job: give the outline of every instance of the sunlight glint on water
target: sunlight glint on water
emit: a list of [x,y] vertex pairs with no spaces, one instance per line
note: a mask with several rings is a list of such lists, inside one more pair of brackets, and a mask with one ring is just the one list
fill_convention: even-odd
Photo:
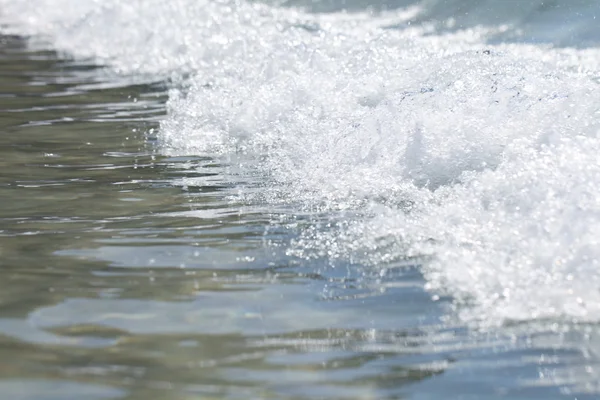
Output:
[[[357,267],[356,280],[385,291],[387,286],[376,278],[396,269],[417,268],[424,277],[425,296],[435,300],[448,295],[454,306],[443,319],[449,324],[490,329],[503,337],[552,332],[553,346],[568,351],[576,341],[560,329],[592,339],[593,334],[579,332],[576,324],[596,324],[600,317],[600,260],[599,135],[600,96],[597,86],[600,54],[594,2],[516,2],[514,9],[491,2],[437,1],[386,3],[372,9],[357,3],[346,5],[354,13],[341,12],[343,5],[321,2],[304,9],[248,2],[142,1],[46,1],[0,1],[7,32],[38,35],[61,52],[110,66],[108,73],[144,81],[169,80],[167,115],[161,122],[158,137],[161,154],[173,157],[213,157],[230,165],[224,169],[240,180],[226,197],[260,213],[281,214],[284,243],[262,241],[285,258],[319,272]],[[563,385],[593,392],[598,389],[581,376],[596,376],[589,364],[584,374],[564,379]],[[201,186],[205,176],[171,180],[175,187]],[[582,351],[595,363],[591,344]],[[203,210],[186,213],[189,218],[202,218]],[[514,333],[495,328],[516,324]]]

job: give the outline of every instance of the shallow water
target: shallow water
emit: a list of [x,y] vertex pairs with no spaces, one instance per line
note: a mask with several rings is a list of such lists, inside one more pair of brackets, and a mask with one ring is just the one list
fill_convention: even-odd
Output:
[[92,398],[155,399],[237,398],[464,399],[597,399],[600,304],[597,235],[600,224],[598,142],[598,35],[592,2],[517,2],[511,8],[466,1],[383,2],[370,7],[360,2],[283,3],[286,7],[258,3],[177,1],[127,2],[49,1],[0,1],[3,31],[22,35],[0,37],[0,393],[7,398],[42,400]]
[[[422,279],[416,271],[400,271],[390,280],[388,293],[354,285],[363,272],[346,269],[340,272],[292,261],[273,246],[286,244],[290,233],[277,226],[270,228],[274,216],[232,202],[229,197],[241,182],[213,158],[169,158],[154,154],[152,137],[145,135],[164,113],[164,94],[157,85],[118,86],[112,89],[96,67],[60,58],[53,52],[28,50],[21,39],[6,36],[2,41],[3,117],[2,121],[1,250],[1,391],[4,396],[21,399],[117,398],[311,398],[315,396],[376,397],[402,391],[404,386],[437,375],[448,366],[443,355],[418,354],[436,337],[453,336],[432,324],[437,312],[421,289]],[[172,184],[183,176],[197,183],[183,188]],[[388,319],[391,311],[406,309],[402,318]]]

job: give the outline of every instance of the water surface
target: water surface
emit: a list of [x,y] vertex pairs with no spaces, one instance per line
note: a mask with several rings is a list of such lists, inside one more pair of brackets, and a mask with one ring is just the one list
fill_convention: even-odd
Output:
[[373,5],[330,2],[284,4],[191,2],[63,2],[63,8],[41,0],[34,2],[1,2],[4,28],[0,50],[0,392],[8,398],[42,400],[91,398],[148,399],[261,398],[434,399],[440,398],[593,399],[598,397],[598,317],[600,313],[597,234],[600,208],[595,194],[598,182],[598,44],[592,2],[542,4],[534,1],[498,10],[469,2],[389,2]]

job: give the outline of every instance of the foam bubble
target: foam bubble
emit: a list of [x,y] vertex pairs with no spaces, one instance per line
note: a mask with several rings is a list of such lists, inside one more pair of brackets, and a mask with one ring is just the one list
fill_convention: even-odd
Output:
[[163,136],[171,152],[239,152],[256,156],[259,169],[278,186],[264,189],[262,200],[333,210],[360,210],[363,216],[357,221],[343,221],[338,229],[310,228],[289,252],[294,255],[339,258],[380,266],[407,257],[419,257],[430,289],[447,293],[469,306],[460,310],[464,320],[495,324],[510,320],[549,318],[596,320],[600,317],[596,240],[599,204],[594,193],[600,170],[597,162],[599,98],[595,82],[581,70],[594,71],[595,66],[581,62],[589,52],[563,51],[521,45],[481,46],[481,30],[432,37],[374,30],[361,33],[361,39],[323,30],[317,34],[285,35],[259,62],[246,64],[241,79],[222,78],[216,72],[214,84],[206,85],[206,74],[183,97],[173,98],[170,117],[163,126]]

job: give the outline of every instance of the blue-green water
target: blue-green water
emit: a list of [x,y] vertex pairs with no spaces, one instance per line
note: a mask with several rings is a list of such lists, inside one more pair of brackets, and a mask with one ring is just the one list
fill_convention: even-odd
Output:
[[600,395],[598,361],[600,201],[596,193],[600,174],[597,82],[600,54],[595,2],[488,1],[444,1],[270,3],[170,1],[0,1],[0,222],[0,398],[41,400],[93,398],[152,399],[270,398],[275,399],[595,399]]

